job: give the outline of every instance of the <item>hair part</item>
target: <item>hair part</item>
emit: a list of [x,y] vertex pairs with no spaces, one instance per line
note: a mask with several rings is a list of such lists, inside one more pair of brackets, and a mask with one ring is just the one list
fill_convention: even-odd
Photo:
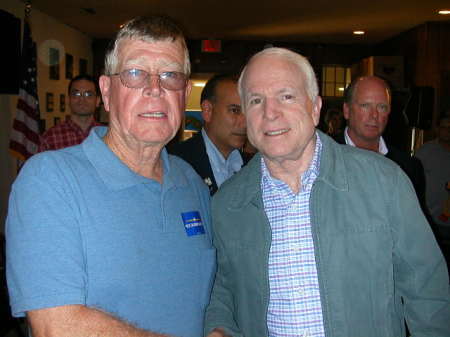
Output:
[[127,22],[117,33],[115,38],[111,42],[105,57],[105,75],[111,75],[117,72],[118,61],[118,54],[122,41],[129,39],[130,40],[140,40],[148,43],[165,42],[180,42],[184,51],[184,72],[188,77],[190,74],[190,66],[189,53],[182,30],[178,26],[170,17],[155,15],[154,16],[144,17],[137,17]]
[[222,82],[229,81],[236,83],[237,83],[238,79],[238,78],[237,74],[218,74],[209,79],[205,85],[201,93],[200,102],[201,103],[206,100],[213,102],[215,102],[217,94],[216,90],[218,85]]
[[96,95],[99,95],[100,91],[99,90],[98,81],[93,77],[87,74],[81,74],[71,79],[71,80],[68,87],[68,91],[69,95],[70,95],[73,84],[78,81],[84,80],[90,82],[91,82],[94,84]]
[[275,47],[270,47],[272,48],[267,48],[257,53],[251,57],[247,64],[242,71],[238,83],[238,87],[239,93],[242,99],[244,99],[244,91],[243,84],[247,69],[249,64],[255,59],[262,56],[268,56],[272,55],[281,57],[291,62],[296,65],[302,74],[304,74],[306,82],[306,91],[308,95],[312,102],[315,102],[319,92],[317,80],[315,72],[307,58],[295,52],[288,49]]

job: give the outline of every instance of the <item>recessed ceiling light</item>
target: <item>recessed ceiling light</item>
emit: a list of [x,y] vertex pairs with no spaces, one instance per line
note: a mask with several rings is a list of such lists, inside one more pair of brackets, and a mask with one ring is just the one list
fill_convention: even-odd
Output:
[[450,14],[450,10],[446,9],[444,10],[439,10],[438,13],[442,15],[448,15]]
[[194,86],[197,87],[204,87],[206,83],[204,82],[194,82]]
[[353,31],[353,34],[356,35],[364,35],[365,33],[365,31],[360,30],[357,30]]

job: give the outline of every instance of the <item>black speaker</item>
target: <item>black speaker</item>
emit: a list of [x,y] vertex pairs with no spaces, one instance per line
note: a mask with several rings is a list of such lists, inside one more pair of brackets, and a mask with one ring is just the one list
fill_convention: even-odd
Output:
[[20,67],[20,44],[21,40],[20,33],[20,19],[5,11],[0,10],[0,27],[2,46],[2,50],[0,54],[0,63],[2,66],[2,76],[0,76],[0,94],[18,94],[19,87]]
[[407,117],[409,126],[418,128],[423,129],[428,129],[431,127],[434,108],[435,92],[433,87],[424,86],[422,87],[413,87],[410,91],[409,99],[408,99],[405,110],[405,113]]

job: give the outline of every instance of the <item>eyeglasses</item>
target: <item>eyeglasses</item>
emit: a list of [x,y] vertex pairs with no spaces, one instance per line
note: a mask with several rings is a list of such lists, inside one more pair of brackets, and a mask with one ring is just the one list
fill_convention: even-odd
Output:
[[70,96],[78,98],[84,97],[86,98],[90,98],[96,96],[96,93],[92,91],[72,91],[70,94]]
[[165,72],[158,74],[151,74],[143,70],[137,69],[127,69],[119,73],[112,74],[109,76],[114,76],[119,75],[121,81],[123,85],[129,88],[136,88],[134,89],[142,88],[148,85],[151,78],[151,76],[159,76],[159,84],[164,88],[170,90],[180,90],[185,88],[187,84],[187,77],[185,73],[179,72]]

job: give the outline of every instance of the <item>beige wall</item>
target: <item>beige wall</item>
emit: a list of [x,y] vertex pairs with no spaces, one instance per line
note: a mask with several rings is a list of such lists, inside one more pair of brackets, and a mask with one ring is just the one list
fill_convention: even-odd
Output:
[[[37,44],[38,54],[38,92],[40,104],[41,119],[45,119],[47,128],[53,126],[54,117],[58,117],[62,120],[71,112],[67,104],[67,87],[70,80],[65,78],[65,53],[72,54],[74,61],[73,74],[78,75],[79,71],[78,67],[80,57],[88,60],[88,73],[92,73],[93,61],[92,46],[92,39],[86,35],[78,31],[35,9],[32,9],[30,22],[33,38]],[[15,177],[16,161],[9,155],[8,151],[10,128],[14,116],[17,97],[13,95],[0,95],[0,193],[0,231],[2,231],[7,209],[7,202],[11,183]],[[48,51],[50,46],[58,48],[60,55],[60,80],[49,80]],[[9,12],[22,20],[24,16],[24,3],[19,0],[1,0],[0,9]],[[54,93],[54,112],[46,112],[46,92]],[[60,112],[59,110],[60,94],[66,94],[66,112]]]

